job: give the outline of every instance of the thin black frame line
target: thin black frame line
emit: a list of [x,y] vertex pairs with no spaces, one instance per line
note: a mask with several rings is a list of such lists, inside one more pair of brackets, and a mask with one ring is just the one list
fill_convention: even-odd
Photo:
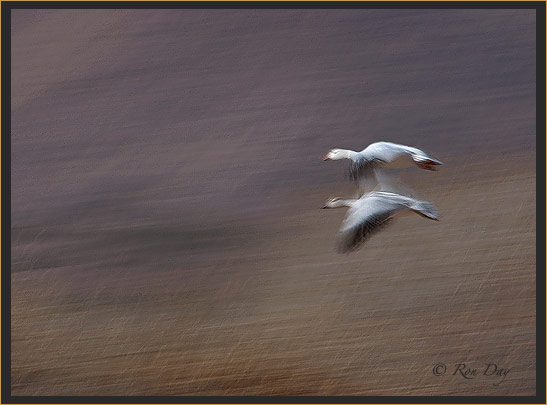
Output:
[[[295,403],[391,403],[395,401],[402,403],[545,403],[545,367],[538,367],[545,364],[544,346],[539,351],[536,342],[536,381],[540,382],[541,387],[536,386],[536,396],[404,396],[375,397],[347,396],[326,397],[314,396],[282,396],[270,397],[254,396],[250,397],[232,396],[101,396],[11,396],[11,353],[10,349],[11,337],[8,332],[8,345],[4,336],[11,328],[11,274],[10,270],[11,242],[10,237],[11,223],[11,108],[10,102],[11,82],[10,60],[11,44],[11,26],[10,11],[21,7],[11,7],[15,4],[35,4],[40,6],[59,3],[64,6],[83,3],[77,2],[7,2],[1,3],[2,19],[2,98],[2,133],[10,135],[2,137],[2,194],[4,198],[2,204],[2,231],[3,243],[2,268],[9,270],[2,272],[1,279],[4,285],[2,289],[2,403],[125,403],[225,403],[284,403],[289,401]],[[536,71],[545,73],[545,2],[495,2],[501,6],[488,8],[504,8],[508,5],[528,3],[536,10]],[[538,138],[538,134],[545,134],[545,76],[536,76],[536,90],[537,106],[542,115],[536,113],[536,160],[545,163],[545,137]],[[545,267],[545,256],[540,247],[536,245],[536,256],[539,252],[540,261],[536,267],[536,287],[545,285],[545,274],[537,270]],[[536,340],[545,341],[545,317],[541,317],[544,327],[539,329],[540,323],[536,315]],[[536,192],[538,178],[545,191],[545,175],[543,166],[538,177],[536,167]],[[540,229],[545,227],[545,214],[542,209],[536,219]],[[545,192],[536,197],[536,215],[538,206],[545,207]],[[540,295],[536,294],[536,309],[544,310],[545,301],[540,302]],[[157,3],[147,2],[138,2],[151,7],[156,8]],[[211,2],[196,2],[203,8]],[[248,2],[243,8],[254,8],[249,6],[257,3]],[[111,2],[125,5],[129,3]],[[6,254],[6,243],[9,249]],[[529,7],[514,7],[520,9]],[[390,5],[399,3],[389,2]],[[541,394],[537,393],[542,387]]]
[[[65,404],[80,403],[91,404],[100,403],[109,404],[113,403],[120,404],[156,404],[160,403],[173,404],[179,403],[196,404],[221,404],[230,403],[253,404],[257,403],[270,404],[290,403],[305,404],[314,403],[337,404],[359,404],[363,403],[378,404],[386,404],[399,403],[406,404],[439,403],[454,404],[467,403],[474,404],[478,403],[493,404],[513,404],[520,403],[531,404],[542,403],[535,400],[536,396],[420,396],[413,397],[383,396],[362,397],[358,396],[237,396],[230,397],[222,396],[104,396],[17,396],[12,398],[16,400],[8,403],[20,404],[37,403]],[[393,399],[402,399],[394,403]]]
[[[546,337],[545,318],[545,307],[546,301],[545,294],[546,278],[545,271],[546,267],[545,244],[545,228],[546,220],[544,208],[546,204],[546,183],[545,170],[546,164],[545,159],[546,155],[546,78],[544,72],[546,72],[546,5],[545,3],[536,10],[536,394],[542,402],[546,403],[546,394],[545,383],[546,379],[545,348]],[[538,173],[537,162],[542,162],[541,168]],[[538,238],[538,230],[542,232]],[[541,240],[541,247],[537,242]],[[540,288],[543,294],[539,294]],[[541,387],[538,387],[538,380]],[[542,345],[538,346],[539,341]]]
[[2,198],[1,205],[2,227],[1,231],[2,243],[1,272],[0,276],[1,284],[1,315],[2,335],[0,339],[1,345],[0,349],[2,356],[1,363],[2,378],[0,384],[2,392],[1,399],[4,403],[6,393],[11,396],[11,273],[11,16],[8,8],[1,4],[1,21],[2,25],[1,48],[2,65],[1,74],[1,135],[1,184]]
[[141,1],[137,2],[111,1],[51,1],[34,1],[2,1],[12,9],[24,9],[28,8],[37,9],[60,9],[75,8],[98,9],[171,9],[175,8],[192,9],[209,9],[213,8],[222,9],[331,9],[453,9],[537,9],[538,5],[546,3],[539,1],[490,1],[472,0],[454,1],[450,0],[444,1],[401,1],[397,0],[391,1],[334,1],[330,0],[313,2],[284,0],[276,1],[183,1]]

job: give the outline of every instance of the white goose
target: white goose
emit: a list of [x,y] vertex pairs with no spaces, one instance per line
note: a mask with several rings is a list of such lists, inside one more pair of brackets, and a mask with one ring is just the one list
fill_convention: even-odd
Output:
[[403,168],[416,165],[423,169],[430,170],[437,170],[436,166],[443,164],[440,161],[431,157],[421,150],[413,147],[387,142],[377,142],[371,144],[366,148],[360,152],[342,149],[332,149],[325,156],[323,160],[336,160],[347,159],[351,160],[350,167],[350,179],[357,181],[374,175],[374,169],[381,168]]
[[360,246],[373,234],[381,229],[391,221],[395,216],[404,216],[416,213],[432,220],[438,220],[440,216],[434,206],[430,202],[416,200],[412,198],[389,192],[379,191],[374,191],[364,195],[359,199],[345,199],[337,198],[329,199],[322,208],[327,208],[350,207],[339,231],[338,238],[338,249],[339,253],[346,253],[356,249]]

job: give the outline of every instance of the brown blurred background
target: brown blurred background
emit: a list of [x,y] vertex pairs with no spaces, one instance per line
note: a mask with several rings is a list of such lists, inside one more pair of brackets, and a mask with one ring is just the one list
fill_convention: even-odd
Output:
[[[526,10],[14,10],[12,22],[12,395],[535,395],[535,382],[535,235],[535,11]],[[322,162],[321,157],[332,147],[359,150],[380,139],[419,147],[445,163],[437,173],[411,168],[402,173],[419,195],[435,204],[443,217],[438,224],[416,216],[400,219],[351,255],[336,255],[334,240],[345,210],[319,210],[326,198],[351,195],[356,191],[346,178],[347,162]],[[481,375],[487,363],[510,369],[505,379]],[[451,374],[459,362],[480,371],[474,380]],[[435,376],[431,369],[440,362],[448,366],[445,376]]]

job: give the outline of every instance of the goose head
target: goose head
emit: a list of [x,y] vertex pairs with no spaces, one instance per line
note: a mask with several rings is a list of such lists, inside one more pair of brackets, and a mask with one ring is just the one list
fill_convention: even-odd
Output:
[[331,149],[323,158],[323,160],[336,160],[347,159],[351,159],[356,152],[350,151],[352,150],[342,149]]
[[323,209],[334,208],[342,207],[347,205],[346,201],[340,198],[336,197],[337,198],[332,198],[328,199],[325,203],[321,208]]
[[341,149],[332,149],[324,156],[323,160],[325,161],[330,160],[337,160],[344,159],[348,157],[346,151]]

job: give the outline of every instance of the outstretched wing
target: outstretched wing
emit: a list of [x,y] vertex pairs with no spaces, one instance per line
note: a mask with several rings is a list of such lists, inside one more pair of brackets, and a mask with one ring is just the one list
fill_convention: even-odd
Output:
[[377,191],[382,191],[394,193],[411,197],[415,195],[415,192],[410,185],[405,182],[400,175],[403,172],[399,169],[395,169],[383,167],[379,167],[374,170],[377,184],[374,190]]
[[438,166],[442,165],[442,162],[430,156],[422,150],[412,147],[408,146],[400,145],[401,150],[410,155],[414,163],[419,167],[427,170],[436,171]]
[[383,163],[383,161],[379,159],[368,159],[361,157],[354,161],[351,159],[349,169],[349,176],[352,181],[359,182],[361,179],[366,178],[375,179],[374,169],[381,166]]
[[383,229],[390,223],[395,212],[405,207],[397,202],[392,202],[385,198],[371,196],[363,198],[358,206],[349,210],[348,214],[341,227],[338,237],[338,244],[337,248],[340,253],[346,253],[355,250],[370,238],[374,234]]
[[350,161],[349,172],[349,179],[358,184],[359,192],[362,195],[379,187],[380,181],[377,176],[377,171],[381,169],[383,162],[379,159],[370,159],[360,158],[355,161]]

